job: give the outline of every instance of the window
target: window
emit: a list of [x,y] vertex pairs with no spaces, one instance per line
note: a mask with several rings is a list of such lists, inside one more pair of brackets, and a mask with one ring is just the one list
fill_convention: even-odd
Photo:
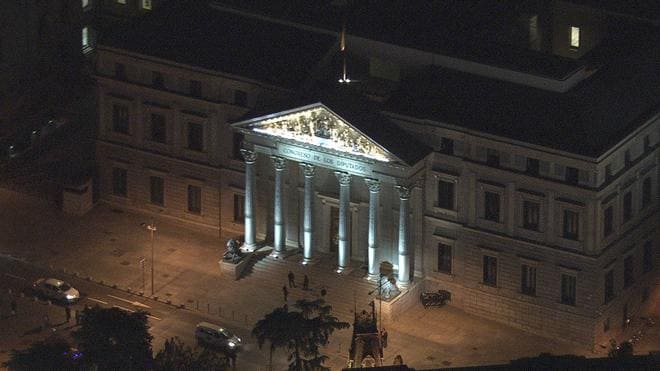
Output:
[[540,203],[525,200],[523,203],[523,228],[531,230],[538,231],[539,227]]
[[125,80],[126,78],[126,69],[124,64],[120,63],[115,63],[115,78],[119,79],[120,80]]
[[645,152],[649,151],[651,146],[650,145],[650,137],[649,135],[645,135],[643,138],[643,144],[644,152]]
[[491,286],[497,286],[497,258],[492,256],[484,255],[483,258],[483,284]]
[[449,138],[443,137],[442,136],[440,143],[440,152],[445,154],[452,155],[454,154],[454,140]]
[[645,208],[649,206],[652,202],[651,198],[652,188],[652,184],[651,179],[652,178],[648,177],[643,180],[642,187],[642,199],[641,208]]
[[496,193],[490,192],[484,192],[484,218],[491,221],[500,222],[500,195]]
[[190,80],[189,85],[189,91],[190,95],[194,97],[201,98],[202,95],[201,90],[202,92],[201,82],[197,80]]
[[634,256],[630,255],[624,259],[624,288],[628,287],[634,283],[634,274],[633,257]]
[[536,267],[528,265],[523,264],[521,267],[521,292],[524,294],[534,296],[536,293]]
[[152,8],[152,1],[150,0],[142,0],[141,3],[142,9],[147,10],[151,10]]
[[611,164],[609,164],[605,166],[605,180],[608,181],[612,178],[612,169]]
[[84,49],[89,47],[90,46],[89,33],[89,28],[86,26],[82,28],[82,33],[81,37],[82,43],[82,48]]
[[188,123],[187,127],[188,137],[188,149],[195,151],[203,151],[203,127],[201,124],[193,123]]
[[197,186],[192,185],[188,185],[188,210],[190,213],[201,214],[202,207],[201,194],[201,188]]
[[450,210],[454,210],[454,189],[455,183],[451,181],[440,180],[438,183],[438,207]]
[[150,138],[151,140],[160,143],[166,143],[167,139],[167,133],[165,116],[161,114],[155,113],[151,113]]
[[450,274],[452,273],[452,246],[446,244],[438,243],[437,254],[437,271]]
[[604,225],[603,229],[605,238],[606,237],[613,233],[613,208],[614,207],[610,206],[605,209],[604,214]]
[[629,191],[624,194],[623,201],[623,221],[624,223],[628,221],[632,218],[633,213],[632,192]]
[[652,242],[653,241],[649,240],[645,242],[643,250],[643,271],[644,273],[649,272],[653,270],[653,251]]
[[565,180],[567,183],[575,185],[578,184],[579,174],[579,172],[577,168],[566,166]]
[[120,104],[113,104],[113,131],[118,133],[127,134],[129,133],[128,108],[126,105]]
[[244,204],[245,206],[245,196],[243,195],[238,194],[234,194],[234,222],[237,223],[243,224],[245,219]]
[[570,29],[570,47],[573,48],[579,48],[580,46],[580,28],[578,27],[572,26]]
[[569,305],[575,305],[576,301],[576,277],[573,275],[565,274],[561,274],[561,303]]
[[245,91],[239,90],[235,90],[234,95],[234,104],[242,107],[246,107],[247,105],[247,94]]
[[127,197],[127,170],[123,168],[113,168],[112,173],[113,191],[113,195],[123,197]]
[[614,298],[614,270],[612,269],[605,274],[604,279],[604,303],[608,303],[609,302]]
[[527,158],[526,165],[526,173],[530,175],[536,176],[540,175],[539,174],[540,163],[538,159],[531,158]]
[[487,149],[486,154],[486,164],[490,166],[497,167],[501,166],[500,165],[500,156],[499,151],[492,149]]
[[242,155],[240,151],[241,151],[243,142],[244,140],[244,135],[241,133],[234,132],[233,134],[232,141],[232,158],[237,159],[242,159]]
[[563,222],[563,237],[569,239],[578,240],[579,232],[579,215],[577,212],[570,210],[564,210],[563,217],[564,215]]
[[152,204],[163,206],[164,204],[164,178],[156,176],[150,176],[150,200]]
[[164,89],[164,79],[162,73],[158,71],[152,71],[152,87],[160,89]]
[[625,165],[629,165],[632,161],[631,160],[631,154],[629,149],[625,151],[624,156]]

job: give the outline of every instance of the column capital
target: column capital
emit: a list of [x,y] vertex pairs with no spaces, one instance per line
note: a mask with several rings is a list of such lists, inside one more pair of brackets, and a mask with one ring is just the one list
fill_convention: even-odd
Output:
[[346,186],[350,185],[351,177],[351,175],[347,173],[339,171],[336,171],[334,172],[341,186]]
[[305,163],[300,163],[300,165],[303,170],[304,176],[307,177],[314,177],[315,175],[315,171],[316,167],[313,165]]
[[281,171],[285,169],[286,167],[286,159],[278,156],[271,156],[272,159],[276,170]]
[[379,180],[370,178],[364,178],[365,182],[368,188],[371,193],[378,193],[381,189],[381,183]]
[[406,186],[396,186],[397,191],[398,189],[400,199],[402,200],[406,200],[410,199],[411,192],[411,188]]
[[241,153],[243,157],[245,162],[248,164],[253,164],[256,162],[257,154],[255,151],[247,149],[240,149],[240,153]]

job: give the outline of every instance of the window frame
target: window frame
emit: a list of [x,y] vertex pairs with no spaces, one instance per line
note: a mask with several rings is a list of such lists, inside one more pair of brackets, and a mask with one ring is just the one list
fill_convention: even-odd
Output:
[[[187,186],[187,212],[191,214],[200,215],[202,214],[203,207],[202,202],[202,193],[203,191],[201,185],[189,184]],[[195,196],[197,197],[190,197]]]
[[130,115],[129,106],[125,104],[121,103],[112,103],[112,132],[121,134],[126,135],[130,135]]
[[[191,121],[186,122],[186,149],[191,151],[198,152],[205,152],[204,137],[204,124],[202,123]],[[196,127],[200,128],[199,139],[199,146],[193,146],[193,141],[191,141],[191,128]]]
[[[536,296],[538,279],[537,274],[538,269],[536,264],[531,264],[524,261],[521,265],[520,288],[521,293],[525,295],[532,296]],[[526,285],[531,282],[531,286]]]
[[[502,195],[498,192],[491,191],[487,190],[484,190],[483,195],[483,206],[484,204],[483,218],[488,221],[494,222],[501,223],[502,217]],[[497,200],[496,207],[497,210],[490,210],[492,209],[489,205],[489,195],[495,196]],[[496,211],[496,215],[490,214],[490,211]]]
[[[577,275],[573,273],[561,272],[560,275],[560,303],[566,305],[576,306],[577,300]],[[565,280],[564,278],[568,278]],[[569,294],[571,295],[564,295]]]
[[[569,240],[576,241],[580,241],[580,212],[576,210],[569,208],[562,208],[562,238]],[[575,223],[568,223],[568,219],[569,214],[575,216]],[[572,231],[573,228],[566,228],[571,226],[575,225],[575,232]]]
[[[499,257],[487,254],[482,254],[482,284],[487,286],[494,287],[498,287],[498,258]],[[489,267],[493,267],[492,271]]]
[[[523,210],[522,215],[523,220],[522,221],[522,228],[526,229],[531,231],[540,232],[541,222],[541,202],[527,199],[522,199],[522,206]],[[536,225],[528,224],[527,215],[528,217],[528,210],[525,206],[531,204],[536,205]]]
[[[443,241],[438,241],[436,245],[436,271],[440,273],[449,274],[451,275],[453,272],[453,244],[450,244]],[[441,250],[445,253],[440,254]]]
[[[165,114],[158,112],[150,112],[149,129],[149,140],[156,143],[163,144],[167,144],[168,142],[167,133],[168,135],[167,124],[167,118]],[[162,133],[163,137],[161,141],[154,134],[158,131],[155,131],[155,124],[162,124]],[[162,122],[158,122],[154,121],[154,117],[159,117]]]
[[[436,207],[447,210],[456,211],[456,183],[457,183],[455,179],[450,179],[439,177],[437,180],[436,187],[437,191],[436,196],[437,201],[436,203]],[[450,195],[446,197],[441,197],[441,184],[448,185],[451,191]],[[441,200],[446,201],[450,204],[441,204]]]

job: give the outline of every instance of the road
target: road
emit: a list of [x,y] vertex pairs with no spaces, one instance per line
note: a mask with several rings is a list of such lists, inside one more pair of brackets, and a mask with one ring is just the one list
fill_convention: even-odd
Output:
[[[162,346],[166,339],[175,336],[192,346],[196,344],[194,337],[195,325],[203,320],[223,325],[243,339],[244,345],[237,359],[237,370],[268,370],[267,351],[260,351],[254,338],[251,338],[249,329],[225,324],[217,317],[163,303],[69,275],[54,274],[47,269],[5,258],[0,258],[1,289],[4,294],[10,288],[14,293],[25,292],[29,293],[29,288],[32,282],[41,277],[53,277],[63,279],[81,292],[82,299],[74,305],[74,309],[82,309],[86,305],[98,305],[105,308],[114,307],[130,312],[140,310],[148,312],[150,331],[154,338],[152,343],[155,354]],[[63,317],[64,310],[56,304],[49,305],[43,300],[34,301],[28,296],[21,299],[20,307],[25,308],[20,315],[31,316],[32,327],[39,325],[45,309],[49,313],[54,323],[58,323],[60,317]],[[16,336],[13,342],[6,339],[0,346],[6,358],[8,349],[25,347],[27,343]],[[281,351],[274,355],[274,369],[286,369],[286,357]],[[20,321],[12,321],[8,316],[4,316],[0,323],[2,327],[17,326]],[[75,326],[62,326],[60,333],[67,339]],[[16,329],[18,333],[28,333],[30,329]],[[40,337],[45,339],[49,334],[44,332]],[[36,303],[31,306],[26,305],[31,302]]]

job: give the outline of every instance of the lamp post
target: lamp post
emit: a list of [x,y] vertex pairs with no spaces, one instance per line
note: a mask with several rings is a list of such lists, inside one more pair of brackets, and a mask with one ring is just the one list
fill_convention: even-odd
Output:
[[154,294],[154,232],[157,230],[155,225],[153,221],[149,224],[143,223],[140,224],[144,227],[150,232],[151,250],[151,296],[155,295]]
[[[379,345],[381,349],[383,349],[382,328],[382,288],[383,282],[382,278],[386,276],[380,272],[379,277],[377,291],[378,289],[378,295],[377,297],[379,301],[378,320],[378,333]],[[372,294],[377,290],[373,290],[368,293],[368,296]],[[383,353],[384,356],[384,350]]]

